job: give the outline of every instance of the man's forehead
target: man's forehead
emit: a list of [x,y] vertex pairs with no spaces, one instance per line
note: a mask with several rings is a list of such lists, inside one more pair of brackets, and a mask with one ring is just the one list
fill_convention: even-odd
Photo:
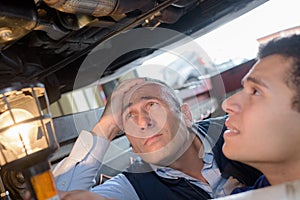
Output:
[[135,86],[128,91],[124,96],[123,103],[123,110],[127,109],[130,106],[142,100],[153,99],[159,100],[163,100],[164,98],[162,97],[163,93],[161,89],[162,89],[163,85],[159,83],[153,82],[148,82]]
[[124,97],[127,98],[133,97],[134,95],[144,93],[149,93],[149,91],[155,92],[159,92],[163,86],[162,84],[154,82],[146,82],[141,84],[140,84],[133,87],[127,92],[126,93]]
[[288,63],[287,60],[283,57],[279,55],[271,55],[257,61],[250,71],[248,72],[244,78],[243,77],[242,83],[246,81],[247,81],[269,88],[276,83],[280,82],[284,84],[286,84],[285,79],[287,72],[291,69],[292,65],[289,61]]

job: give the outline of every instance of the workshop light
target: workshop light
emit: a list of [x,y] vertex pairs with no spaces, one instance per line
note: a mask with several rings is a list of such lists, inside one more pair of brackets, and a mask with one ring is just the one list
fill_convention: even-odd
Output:
[[38,83],[32,84],[27,84],[15,83],[8,87],[0,90],[0,164],[1,168],[11,170],[17,170],[22,172],[25,178],[33,199],[43,200],[48,199],[54,200],[59,199],[52,174],[50,170],[49,156],[58,148],[58,144],[56,138],[52,122],[47,95],[43,84]]

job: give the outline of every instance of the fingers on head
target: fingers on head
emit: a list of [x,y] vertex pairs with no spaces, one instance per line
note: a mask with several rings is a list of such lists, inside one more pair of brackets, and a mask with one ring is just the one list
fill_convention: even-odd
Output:
[[118,89],[121,89],[119,90],[123,89],[124,90],[132,88],[130,87],[134,87],[134,86],[142,83],[145,82],[145,78],[135,78],[133,79],[129,79],[122,82],[121,83],[118,87]]

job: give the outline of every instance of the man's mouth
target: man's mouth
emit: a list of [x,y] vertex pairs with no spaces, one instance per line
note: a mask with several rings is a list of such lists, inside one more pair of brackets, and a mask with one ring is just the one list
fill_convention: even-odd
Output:
[[233,125],[228,122],[228,120],[226,120],[225,124],[227,128],[227,130],[223,133],[229,136],[230,135],[236,135],[240,133],[238,129],[233,126]]
[[223,133],[226,134],[238,134],[239,132],[239,131],[235,129],[231,129],[229,128]]
[[150,145],[155,142],[159,140],[161,138],[159,137],[163,135],[160,133],[161,134],[156,134],[150,137],[149,137],[145,140],[144,145]]

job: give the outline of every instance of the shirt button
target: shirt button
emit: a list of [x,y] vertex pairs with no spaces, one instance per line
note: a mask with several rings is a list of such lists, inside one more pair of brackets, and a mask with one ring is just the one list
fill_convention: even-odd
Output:
[[66,183],[66,181],[63,181],[61,184],[62,187],[65,187]]

